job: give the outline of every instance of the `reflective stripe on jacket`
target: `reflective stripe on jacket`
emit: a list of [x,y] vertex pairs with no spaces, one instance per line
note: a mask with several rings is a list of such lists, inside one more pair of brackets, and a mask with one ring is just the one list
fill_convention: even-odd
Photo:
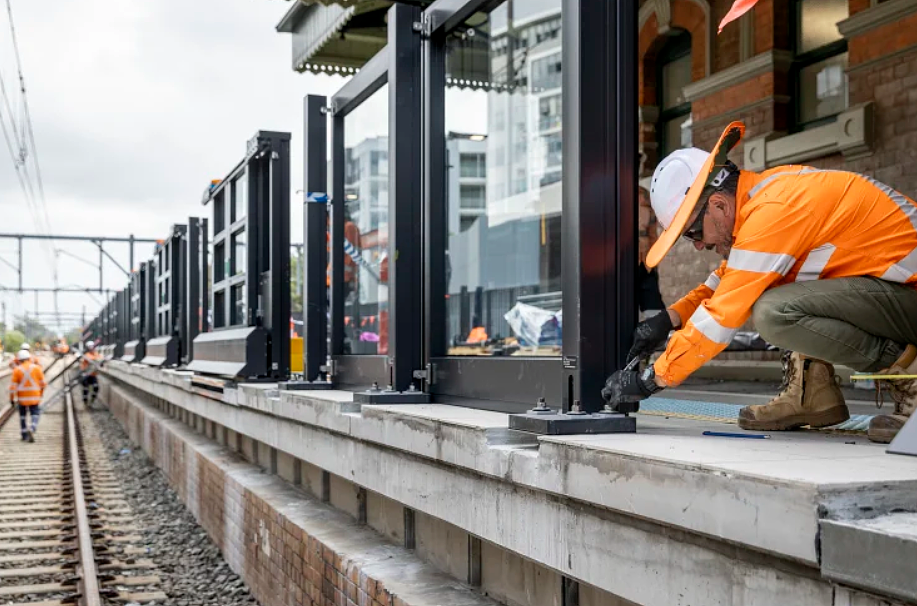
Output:
[[729,257],[704,283],[672,306],[681,318],[683,328],[673,335],[664,354],[655,363],[655,372],[670,385],[678,385],[694,371],[726,348],[736,332],[747,320],[757,299],[767,289],[796,281],[872,275],[890,281],[914,285],[917,281],[917,203],[891,188],[869,177],[843,171],[822,170],[803,166],[783,166],[759,174],[742,171],[738,185],[734,244]]
[[43,391],[46,386],[44,374],[40,366],[30,361],[26,361],[21,363],[14,369],[9,387],[9,391],[16,396],[18,403],[25,406],[39,405]]

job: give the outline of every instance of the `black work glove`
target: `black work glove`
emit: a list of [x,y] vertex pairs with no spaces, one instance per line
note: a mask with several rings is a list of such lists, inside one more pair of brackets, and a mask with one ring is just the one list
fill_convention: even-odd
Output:
[[634,332],[633,344],[627,356],[628,361],[638,358],[644,358],[650,356],[655,350],[666,342],[670,331],[674,328],[667,309],[638,324]]
[[640,408],[635,404],[664,389],[655,383],[655,374],[652,365],[642,372],[631,370],[621,370],[614,373],[608,378],[601,394],[604,400],[610,404],[614,409],[620,412],[634,412]]

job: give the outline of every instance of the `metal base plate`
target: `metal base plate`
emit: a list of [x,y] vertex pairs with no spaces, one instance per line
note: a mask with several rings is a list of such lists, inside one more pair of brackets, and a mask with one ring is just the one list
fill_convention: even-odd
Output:
[[889,445],[887,452],[891,454],[896,454],[913,456],[917,456],[917,421],[914,421],[917,415],[912,415],[906,424],[901,429]]
[[331,390],[335,389],[334,385],[330,382],[324,381],[288,381],[279,383],[278,388],[282,391],[286,390],[291,391],[320,390]]
[[509,416],[509,429],[544,435],[568,435],[622,433],[636,433],[636,418],[632,416],[627,417],[622,414],[589,414],[579,415],[557,414],[514,414]]
[[382,390],[368,390],[354,393],[354,402],[361,404],[426,404],[431,402],[431,397],[429,393],[418,391],[401,392]]

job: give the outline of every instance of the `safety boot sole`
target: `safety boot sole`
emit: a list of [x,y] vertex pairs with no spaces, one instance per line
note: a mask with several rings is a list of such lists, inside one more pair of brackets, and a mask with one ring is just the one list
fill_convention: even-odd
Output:
[[795,429],[806,426],[817,428],[827,427],[841,423],[849,419],[849,410],[843,405],[830,408],[823,411],[794,415],[778,419],[761,420],[746,418],[742,416],[743,409],[740,413],[738,424],[740,428],[748,430],[767,431],[783,431]]

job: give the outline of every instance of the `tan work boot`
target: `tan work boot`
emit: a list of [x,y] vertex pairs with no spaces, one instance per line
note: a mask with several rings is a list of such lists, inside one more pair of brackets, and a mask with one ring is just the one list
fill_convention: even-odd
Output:
[[802,426],[823,427],[837,424],[849,420],[849,412],[836,379],[833,365],[819,360],[804,357],[794,351],[785,362],[783,390],[766,405],[746,406],[740,410],[738,423],[741,428],[748,430],[777,431],[794,429]]
[[[876,380],[877,396],[877,404],[881,406],[883,392],[887,391],[891,396],[895,405],[894,413],[890,415],[879,415],[872,418],[868,430],[868,436],[871,441],[879,443],[890,443],[917,407],[917,379]],[[917,348],[913,345],[908,345],[905,351],[890,368],[882,371],[877,374],[902,375],[917,375]]]

